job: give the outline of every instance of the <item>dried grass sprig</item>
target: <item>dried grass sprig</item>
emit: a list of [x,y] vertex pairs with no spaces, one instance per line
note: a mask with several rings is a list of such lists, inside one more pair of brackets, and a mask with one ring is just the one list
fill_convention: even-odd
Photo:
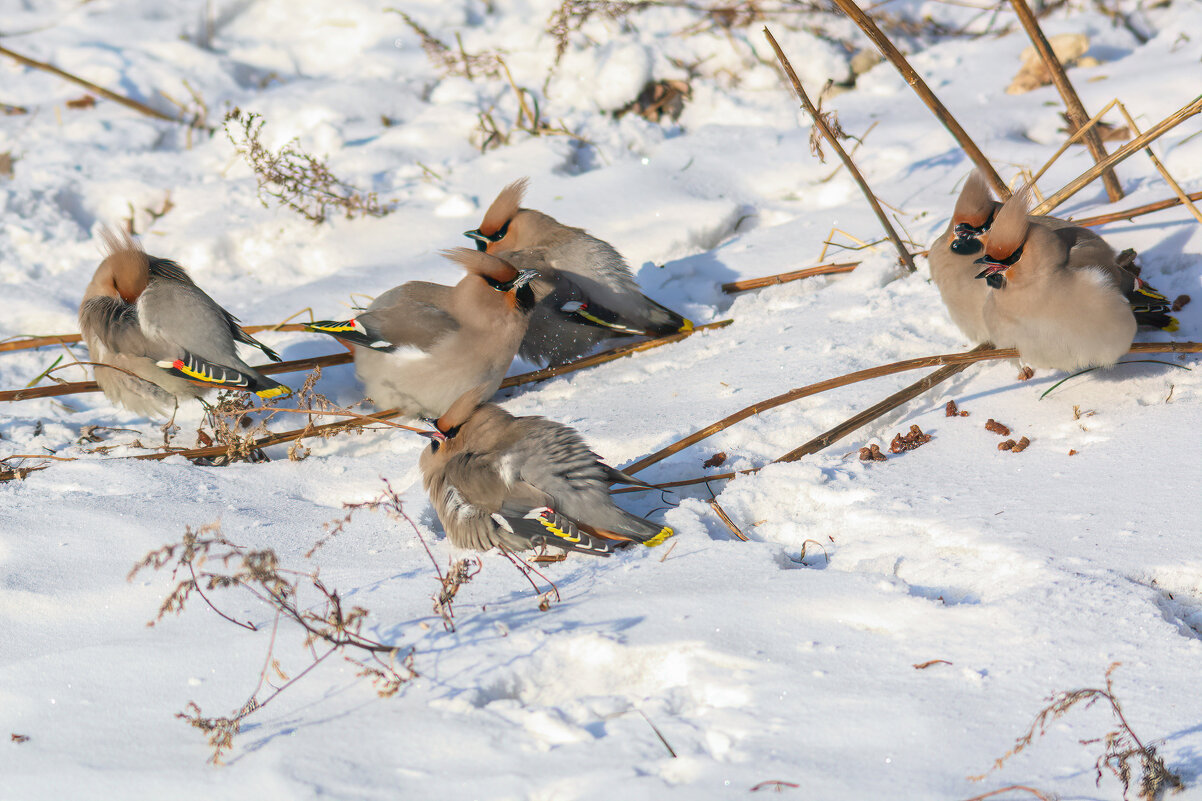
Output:
[[384,217],[394,208],[380,202],[375,192],[363,192],[337,178],[322,160],[299,149],[295,139],[274,152],[263,143],[261,137],[265,121],[257,113],[248,113],[236,108],[226,114],[223,127],[237,153],[242,155],[255,174],[260,202],[267,208],[269,199],[294,211],[315,224],[322,224],[332,210],[340,210],[349,219],[359,216]]

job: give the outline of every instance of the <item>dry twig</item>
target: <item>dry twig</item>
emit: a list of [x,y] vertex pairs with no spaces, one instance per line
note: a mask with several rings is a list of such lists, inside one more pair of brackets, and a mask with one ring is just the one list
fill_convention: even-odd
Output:
[[771,32],[765,27],[764,32],[795,92],[820,133],[832,146],[851,175],[862,191],[884,229],[898,251],[900,261],[911,272],[917,271],[912,256],[883,211],[878,200],[867,184],[863,176],[842,146],[836,133],[831,127],[828,116],[817,109],[806,93],[790,62],[781,49]]

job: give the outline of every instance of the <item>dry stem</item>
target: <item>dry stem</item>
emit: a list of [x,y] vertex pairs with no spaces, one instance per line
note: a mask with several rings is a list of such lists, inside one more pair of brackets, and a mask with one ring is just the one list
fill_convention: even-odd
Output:
[[[1062,65],[1056,57],[1051,46],[1025,0],[1010,0],[1019,19],[1052,77],[1053,81],[1065,104],[1068,118],[1072,128],[1081,128],[1089,118]],[[1084,141],[1095,161],[1099,162],[1105,159],[1107,154],[1098,131],[1092,127],[1084,134]],[[1113,169],[1107,169],[1102,176],[1110,201],[1115,202],[1123,198],[1123,192]]]
[[906,266],[911,273],[917,271],[912,256],[889,221],[876,197],[849,155],[840,143],[828,120],[828,116],[819,111],[810,100],[792,66],[770,31],[765,27],[764,32],[776,56],[802,104],[813,120],[816,128],[831,145],[860,188],[898,252],[900,262]]
[[851,0],[833,0],[861,29],[881,52],[895,67],[928,107],[959,143],[969,157],[990,183],[995,192],[1004,199],[1010,198],[1010,190],[981,151],[899,51],[868,15]]
[[1031,211],[1031,215],[1046,215],[1089,184],[1106,169],[1119,163],[1180,124],[1202,111],[1202,95],[1158,123],[1142,135],[1130,141],[1041,203]]

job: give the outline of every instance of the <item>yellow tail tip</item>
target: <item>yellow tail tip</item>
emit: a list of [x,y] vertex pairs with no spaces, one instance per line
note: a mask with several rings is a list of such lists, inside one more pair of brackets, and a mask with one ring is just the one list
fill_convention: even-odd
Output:
[[662,528],[658,534],[643,543],[647,548],[655,547],[661,544],[667,539],[673,536],[674,532],[672,528],[666,526]]
[[1161,329],[1169,333],[1177,332],[1180,326],[1179,321],[1174,317],[1170,317],[1170,322],[1165,326]]
[[684,319],[683,323],[677,332],[686,332],[694,330],[695,327],[693,322],[690,320]]
[[280,397],[286,397],[292,395],[292,390],[288,387],[282,384],[275,387],[259,391],[255,393],[258,397],[265,400]]

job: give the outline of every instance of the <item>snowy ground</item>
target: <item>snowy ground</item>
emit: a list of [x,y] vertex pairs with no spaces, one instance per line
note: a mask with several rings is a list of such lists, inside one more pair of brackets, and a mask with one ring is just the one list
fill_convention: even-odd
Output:
[[[1013,365],[991,362],[968,371],[819,455],[712,487],[751,542],[735,542],[707,504],[707,491],[622,496],[634,511],[663,516],[679,533],[670,546],[544,566],[563,598],[543,613],[524,578],[495,553],[458,596],[453,634],[429,611],[435,573],[412,529],[366,512],[310,560],[303,555],[345,503],[373,498],[388,478],[443,564],[453,556],[419,484],[420,438],[389,431],[310,442],[310,458],[215,468],[87,455],[77,442],[85,425],[113,426],[106,444],[156,439],[158,427],[91,394],[10,404],[0,411],[0,453],[81,456],[0,488],[0,798],[346,798],[633,799],[737,797],[773,779],[788,798],[959,799],[1017,782],[1070,798],[1120,798],[1118,782],[1092,769],[1112,720],[1100,706],[1071,712],[1001,770],[974,783],[1029,725],[1051,691],[1101,686],[1110,663],[1128,721],[1202,797],[1202,556],[1202,379],[1197,372],[1144,363],[1074,378],[1040,401],[1059,373],[1017,383]],[[535,93],[544,118],[588,140],[514,133],[508,145],[480,154],[477,113],[488,108],[507,130],[518,108],[506,79],[444,77],[400,16],[373,2],[44,2],[3,1],[3,45],[174,113],[195,91],[216,126],[230,106],[263,114],[272,145],[296,138],[347,181],[397,204],[389,217],[311,223],[256,199],[254,178],[223,134],[208,138],[102,100],[90,109],[66,107],[84,91],[48,74],[0,60],[0,100],[30,113],[0,117],[0,152],[13,156],[12,176],[0,175],[0,337],[74,331],[77,302],[98,261],[97,228],[131,214],[150,253],[180,260],[201,285],[246,322],[274,322],[310,305],[321,318],[344,313],[352,291],[371,295],[409,279],[457,280],[437,250],[462,244],[501,185],[530,175],[529,205],[611,241],[627,256],[649,294],[701,322],[733,317],[733,326],[508,394],[506,408],[573,424],[609,462],[622,466],[738,409],[793,387],[898,359],[965,349],[920,261],[918,275],[901,276],[887,245],[828,257],[864,260],[856,272],[725,297],[718,284],[817,264],[832,226],[866,241],[882,235],[852,181],[808,153],[808,127],[772,67],[759,27],[676,35],[705,18],[686,9],[650,9],[625,27],[598,17],[577,34],[548,84],[556,43],[543,31],[553,0],[394,2],[435,35],[475,53],[503,48],[515,82]],[[218,518],[232,541],[277,551],[286,567],[312,570],[370,613],[368,634],[413,652],[419,678],[385,701],[349,665],[326,662],[245,723],[224,768],[209,767],[203,735],[173,716],[193,700],[209,715],[233,714],[253,689],[267,649],[272,612],[236,591],[217,596],[224,611],[261,629],[239,630],[200,604],[147,629],[170,585],[166,574],[125,575],[146,552]],[[867,134],[856,161],[915,242],[927,244],[943,229],[969,160],[886,64],[831,101],[848,133]],[[1043,164],[1063,139],[1055,90],[1004,95],[1027,39],[1017,34],[907,40],[914,64],[1007,178]],[[1132,14],[1148,42],[1081,3],[1046,20],[1048,33],[1084,31],[1101,65],[1071,72],[1088,110],[1120,97],[1145,129],[1193,98],[1202,84],[1202,7],[1180,0]],[[762,465],[913,380],[908,374],[821,394],[748,420],[645,471],[649,482],[694,477],[714,452],[730,454],[724,469]],[[1100,229],[1116,247],[1138,249],[1146,278],[1170,297],[1192,293],[1177,339],[1202,338],[1202,228],[1177,208]],[[798,16],[768,20],[809,88],[848,77],[848,54],[807,24],[864,45],[845,19]],[[651,79],[687,79],[694,93],[678,123],[611,117]],[[1156,144],[1186,192],[1202,189],[1202,137],[1195,119]],[[984,30],[992,16],[960,5],[891,2],[879,10]],[[884,463],[860,463],[854,451],[918,423],[934,440]],[[1118,168],[1131,207],[1172,194],[1142,155]],[[58,356],[48,349],[0,354],[0,389],[22,387]],[[331,341],[304,334],[262,335],[288,359],[335,351]],[[362,397],[350,367],[328,369],[318,389],[348,405]],[[308,664],[299,632],[282,624],[275,654],[291,676]],[[1090,157],[1075,147],[1039,183],[1049,193],[1087,168]],[[1096,183],[1058,211],[1082,217],[1109,208]],[[997,451],[990,416],[1033,442],[1021,455]],[[186,409],[181,438],[188,445],[201,413]],[[971,417],[945,418],[943,404],[954,398]]]

